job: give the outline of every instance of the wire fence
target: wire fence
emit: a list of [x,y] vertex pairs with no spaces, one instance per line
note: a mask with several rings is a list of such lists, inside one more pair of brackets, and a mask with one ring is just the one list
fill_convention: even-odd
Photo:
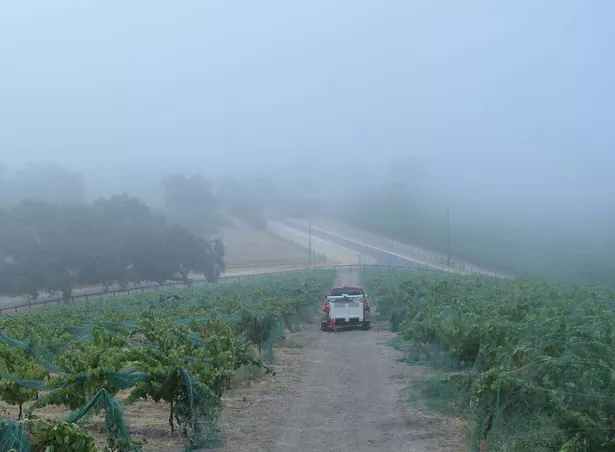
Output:
[[313,254],[312,258],[308,257],[304,257],[296,258],[296,257],[272,259],[259,259],[228,262],[226,265],[226,269],[248,268],[269,266],[268,267],[295,265],[300,266],[305,265],[323,263],[327,261],[327,255],[320,253],[316,254]]
[[[327,261],[327,255],[323,253],[312,252],[312,257],[296,257],[272,259],[259,259],[240,261],[232,261],[226,263],[227,270],[231,271],[240,269],[244,270],[270,268],[283,268],[302,269],[311,267],[315,265],[324,265]],[[176,287],[185,283],[181,281],[170,281],[161,284],[149,281],[124,287],[111,286],[106,289],[99,287],[75,288],[70,301],[83,300],[87,301],[92,298],[99,298],[103,296],[114,296],[120,294],[142,293],[148,290],[157,290],[165,286]],[[56,304],[63,301],[63,297],[55,297],[40,293],[38,298],[30,297],[0,297],[0,315],[5,311],[17,311],[24,308],[33,308],[50,304]],[[237,279],[241,275],[228,275],[220,279]],[[199,278],[191,278],[190,283],[199,283]]]
[[[436,266],[450,271],[468,274],[479,274],[504,278],[514,278],[513,274],[462,261],[440,253],[410,244],[404,243],[354,227],[339,223],[331,224],[324,221],[323,226],[316,224],[311,225],[312,232],[316,234],[320,231],[335,236],[352,241],[360,245],[370,247],[381,247],[383,251],[392,254],[400,254],[406,259],[421,261],[426,265]],[[307,222],[296,220],[285,220],[289,224],[295,224],[306,228]]]
[[[95,299],[160,291],[173,288],[185,288],[197,285],[212,284],[203,278],[199,278],[186,281],[173,281],[162,283],[121,288],[111,288],[71,296],[70,302],[82,301],[87,302]],[[383,268],[442,273],[443,270],[420,266],[365,265],[367,264],[344,264],[342,265],[318,265],[302,268],[270,272],[261,272],[243,275],[221,276],[216,283],[239,283],[245,280],[252,280],[258,278],[276,276],[293,273],[324,269],[334,269],[349,268],[352,272],[352,268]],[[56,297],[39,300],[30,300],[14,305],[0,305],[0,315],[16,312],[27,309],[37,309],[64,303],[64,297]]]

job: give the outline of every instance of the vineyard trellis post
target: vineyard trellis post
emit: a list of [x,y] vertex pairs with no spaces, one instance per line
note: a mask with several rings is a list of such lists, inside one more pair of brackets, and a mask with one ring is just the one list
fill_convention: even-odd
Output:
[[446,215],[447,227],[447,265],[450,266],[451,260],[451,246],[450,225],[450,209],[447,205]]
[[312,230],[311,226],[312,222],[311,217],[308,220],[308,241],[309,261],[309,266],[312,267],[312,235],[311,230]]

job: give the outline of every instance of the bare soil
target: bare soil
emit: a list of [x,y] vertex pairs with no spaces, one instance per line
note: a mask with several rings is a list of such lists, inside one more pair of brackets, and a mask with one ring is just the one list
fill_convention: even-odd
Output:
[[302,246],[289,240],[285,240],[269,231],[265,230],[259,230],[246,226],[238,221],[236,227],[222,230],[221,236],[225,249],[225,259],[229,262],[237,262],[257,260],[288,258],[307,258],[309,255],[308,250]]

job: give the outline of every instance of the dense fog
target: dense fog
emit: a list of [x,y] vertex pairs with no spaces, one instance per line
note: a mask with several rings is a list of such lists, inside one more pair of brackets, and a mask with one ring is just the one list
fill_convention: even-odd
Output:
[[8,2],[0,8],[0,50],[3,81],[0,85],[0,202],[7,207],[27,198],[82,203],[124,192],[142,199],[157,209],[165,209],[164,177],[200,174],[216,188],[238,180],[245,200],[234,204],[235,210],[257,205],[264,217],[291,215],[329,216],[408,242],[443,250],[447,227],[451,229],[454,255],[521,274],[606,281],[615,267],[615,219],[613,166],[615,83],[610,47],[614,39],[615,4],[572,1],[495,3],[486,1],[457,2],[285,1],[249,2],[215,1],[158,2],[142,1],[87,4],[76,1]]

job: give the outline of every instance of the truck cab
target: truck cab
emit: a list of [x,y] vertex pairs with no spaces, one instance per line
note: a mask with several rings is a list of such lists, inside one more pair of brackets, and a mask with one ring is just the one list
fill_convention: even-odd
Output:
[[337,327],[360,327],[367,330],[371,327],[369,302],[367,296],[362,288],[357,286],[344,286],[332,288],[323,305],[321,316],[321,329],[324,331],[330,330],[337,331]]

